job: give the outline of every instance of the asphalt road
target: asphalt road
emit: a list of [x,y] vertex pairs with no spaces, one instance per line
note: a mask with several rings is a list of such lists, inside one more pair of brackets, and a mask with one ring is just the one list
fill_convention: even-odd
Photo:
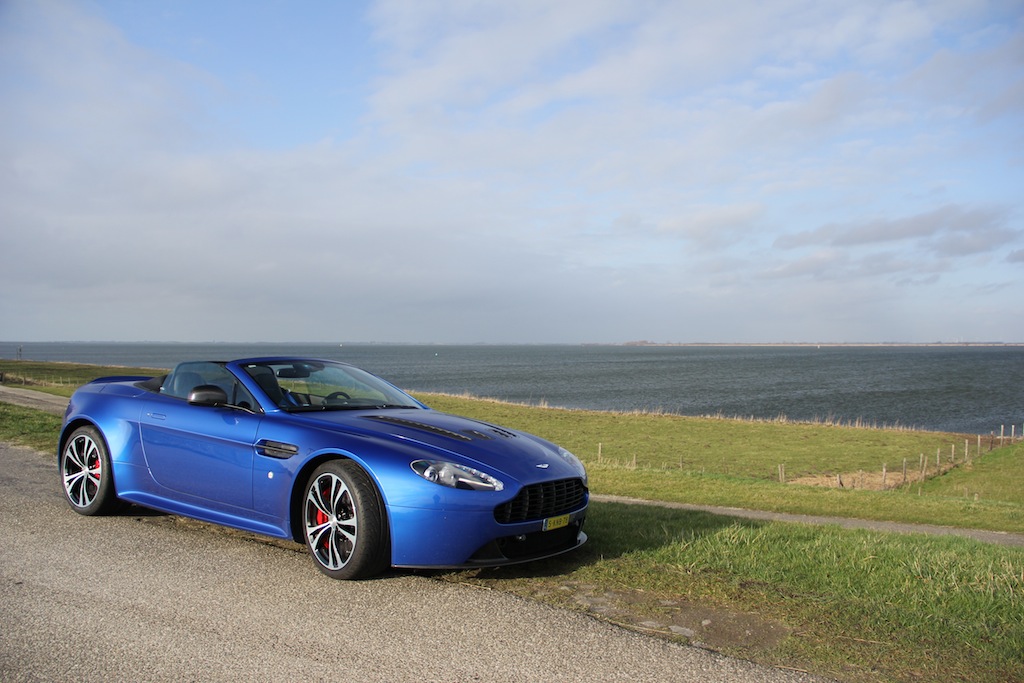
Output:
[[88,518],[72,513],[60,494],[55,459],[31,450],[0,444],[0,681],[235,681],[618,681],[787,682],[816,680],[796,672],[768,669],[692,647],[680,646],[616,627],[581,614],[550,608],[498,592],[447,583],[412,573],[394,572],[369,582],[337,582],[320,575],[302,549],[134,508],[112,517]]

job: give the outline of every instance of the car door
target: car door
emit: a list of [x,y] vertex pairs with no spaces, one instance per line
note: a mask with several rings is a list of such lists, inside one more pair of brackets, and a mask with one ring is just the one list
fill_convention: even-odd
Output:
[[[178,494],[199,499],[186,502],[213,508],[233,507],[251,509],[253,504],[252,485],[254,453],[254,444],[261,419],[261,415],[234,408],[192,405],[183,397],[171,395],[155,395],[146,402],[140,419],[142,443],[149,470],[157,484]],[[237,381],[218,364],[206,363],[187,369],[199,375],[194,381],[221,386]],[[187,394],[187,388],[180,392]]]

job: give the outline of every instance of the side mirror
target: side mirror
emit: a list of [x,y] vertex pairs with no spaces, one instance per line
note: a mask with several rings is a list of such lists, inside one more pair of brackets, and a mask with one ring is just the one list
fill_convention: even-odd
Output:
[[222,406],[228,404],[227,393],[221,388],[214,385],[199,385],[190,392],[188,398],[188,402],[193,405],[210,406]]

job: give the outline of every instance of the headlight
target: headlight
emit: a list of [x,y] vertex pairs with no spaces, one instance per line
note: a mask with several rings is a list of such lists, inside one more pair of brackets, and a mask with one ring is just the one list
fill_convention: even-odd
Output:
[[411,463],[412,470],[428,481],[452,488],[485,491],[501,491],[504,487],[503,483],[494,477],[469,467],[455,463],[443,461],[418,460]]
[[588,485],[588,479],[585,467],[579,458],[565,448],[558,447],[558,454],[575,469],[580,475],[583,481],[584,485]]

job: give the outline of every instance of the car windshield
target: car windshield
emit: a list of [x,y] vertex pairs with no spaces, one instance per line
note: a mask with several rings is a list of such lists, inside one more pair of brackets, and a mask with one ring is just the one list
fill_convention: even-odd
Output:
[[303,360],[288,360],[268,362],[247,363],[242,366],[273,402],[283,409],[290,411],[333,410],[379,408],[421,408],[419,404],[408,395],[380,379],[366,372],[346,364]]

